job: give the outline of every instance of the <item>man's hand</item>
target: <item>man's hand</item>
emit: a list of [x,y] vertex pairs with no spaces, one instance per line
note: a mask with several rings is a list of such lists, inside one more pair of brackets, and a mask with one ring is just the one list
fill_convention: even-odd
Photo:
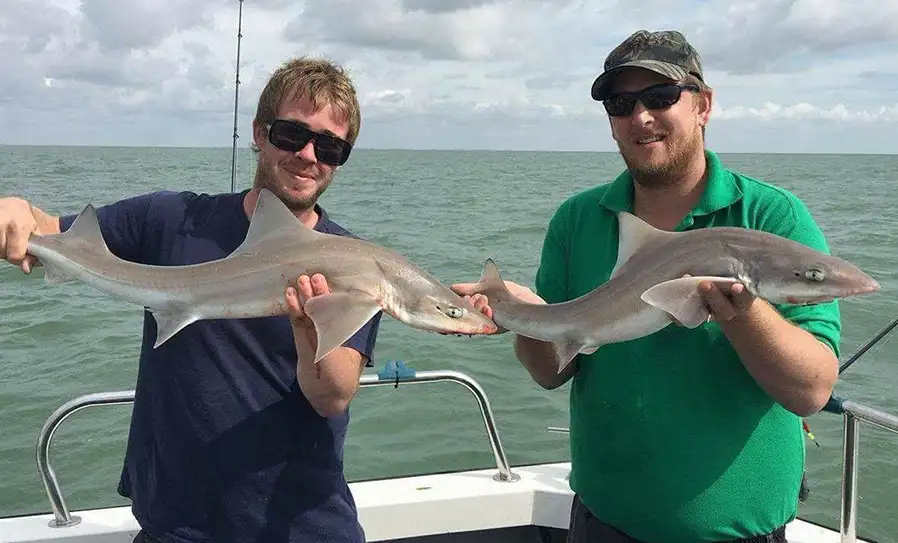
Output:
[[[728,322],[749,311],[754,305],[756,298],[742,283],[719,284],[709,281],[702,281],[696,287],[705,302],[709,311],[709,315],[706,321]],[[676,319],[671,317],[676,326],[684,326]],[[682,277],[691,277],[691,274],[686,274]]]
[[296,287],[290,286],[284,291],[297,352],[297,379],[302,392],[319,415],[329,417],[344,413],[359,387],[359,380],[367,360],[362,354],[352,348],[342,346],[338,347],[322,358],[317,365],[313,362],[317,348],[317,331],[314,323],[304,311],[305,304],[311,298],[330,294],[330,289],[324,277],[320,273],[310,276],[302,275],[298,278]]
[[757,298],[741,283],[734,283],[728,286],[715,284],[709,281],[703,281],[698,286],[698,290],[707,303],[712,319],[718,322],[728,322],[748,312],[753,306]]
[[[24,273],[29,274],[35,266],[41,265],[33,255],[26,254],[29,239],[32,234],[40,235],[50,233],[58,233],[58,220],[34,208],[23,198],[0,198],[0,258],[21,268]],[[53,220],[56,220],[56,227],[52,228]]]
[[307,315],[304,310],[305,304],[311,297],[330,294],[330,290],[325,278],[320,274],[315,274],[311,277],[302,274],[297,281],[297,287],[288,287],[285,294],[290,319],[295,335],[300,335],[311,347],[313,353],[317,348],[317,334],[314,323]]

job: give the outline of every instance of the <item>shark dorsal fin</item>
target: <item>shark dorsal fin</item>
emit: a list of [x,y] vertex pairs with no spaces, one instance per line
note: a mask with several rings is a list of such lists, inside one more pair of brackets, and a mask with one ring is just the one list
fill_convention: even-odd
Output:
[[670,235],[670,233],[654,227],[633,214],[623,211],[618,213],[619,231],[618,256],[616,264],[611,273],[611,277],[616,276],[631,257],[649,242],[663,236]]
[[318,233],[304,225],[286,206],[278,197],[268,190],[263,188],[260,192],[253,214],[250,219],[250,223],[247,235],[242,243],[232,254],[239,254],[252,251],[253,246],[261,242],[272,235],[288,235],[294,238],[314,238]]
[[67,238],[73,238],[88,242],[90,244],[105,248],[108,252],[108,248],[100,229],[97,213],[95,209],[91,204],[87,204],[81,212],[77,216],[72,224],[69,228],[63,235]]

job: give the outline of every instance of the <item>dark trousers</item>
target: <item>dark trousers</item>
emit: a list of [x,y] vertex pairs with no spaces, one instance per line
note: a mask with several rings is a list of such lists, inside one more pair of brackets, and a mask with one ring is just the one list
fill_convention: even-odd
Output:
[[142,530],[138,532],[138,533],[132,541],[132,543],[161,543],[161,541],[151,536]]
[[[647,543],[631,537],[617,529],[599,520],[581,503],[576,494],[572,504],[567,543]],[[745,539],[735,540],[721,543],[787,543],[785,536],[785,527],[780,527],[772,533]]]

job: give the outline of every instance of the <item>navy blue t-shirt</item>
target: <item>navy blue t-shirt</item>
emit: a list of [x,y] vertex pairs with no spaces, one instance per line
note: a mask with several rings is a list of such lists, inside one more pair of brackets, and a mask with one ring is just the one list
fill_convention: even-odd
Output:
[[[343,444],[350,416],[320,417],[300,391],[296,377],[297,354],[288,317],[209,320],[194,322],[154,350],[155,319],[145,311],[142,344],[129,438],[118,493],[132,500],[132,511],[144,530],[161,540],[182,543],[213,542],[324,542],[359,543],[365,540],[354,502],[343,474]],[[97,209],[102,233],[111,251],[122,259],[153,265],[185,265],[227,257],[243,240],[250,225],[243,208],[244,193],[201,196],[193,193],[158,192],[128,199]],[[381,312],[344,344],[372,359]],[[322,208],[315,230],[356,237],[329,219]],[[61,218],[61,229],[70,228],[74,215]]]

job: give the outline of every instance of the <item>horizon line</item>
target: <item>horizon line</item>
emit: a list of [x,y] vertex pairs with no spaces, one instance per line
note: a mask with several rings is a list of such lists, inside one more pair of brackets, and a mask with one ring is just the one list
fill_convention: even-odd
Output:
[[[476,152],[483,153],[487,152],[510,153],[576,153],[609,154],[620,155],[617,150],[582,149],[578,150],[556,149],[531,149],[497,148],[480,149],[447,147],[437,148],[391,147],[366,147],[354,147],[352,151],[375,151],[380,152],[389,151],[426,152]],[[53,148],[89,148],[132,149],[179,149],[216,150],[231,150],[232,146],[225,146],[211,145],[207,146],[189,145],[123,145],[101,144],[45,144],[23,143],[6,143],[0,142],[0,147]],[[740,155],[745,154],[772,155],[849,156],[898,156],[898,153],[868,152],[859,151],[845,152],[832,152],[784,151],[726,151],[716,150],[709,147],[708,149],[718,154]],[[248,147],[241,150],[252,151]]]

